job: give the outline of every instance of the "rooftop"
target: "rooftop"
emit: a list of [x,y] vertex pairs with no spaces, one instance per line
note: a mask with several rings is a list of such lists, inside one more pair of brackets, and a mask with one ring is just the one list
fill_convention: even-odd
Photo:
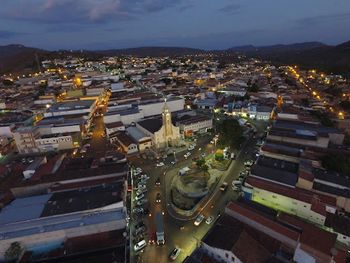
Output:
[[256,164],[252,166],[251,171],[251,176],[258,177],[262,179],[267,180],[286,185],[293,187],[295,186],[298,180],[298,164],[282,160],[272,158],[264,156],[260,156]]
[[52,105],[48,110],[50,112],[67,111],[71,110],[88,109],[95,103],[95,100],[78,100],[76,101],[71,101],[59,102]]
[[142,120],[136,123],[148,131],[152,133],[154,133],[160,130],[163,124],[161,119],[159,118],[152,118],[148,119]]

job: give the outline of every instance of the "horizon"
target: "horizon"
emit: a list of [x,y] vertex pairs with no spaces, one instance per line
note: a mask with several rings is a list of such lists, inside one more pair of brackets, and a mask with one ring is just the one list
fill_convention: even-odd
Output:
[[95,51],[118,50],[136,49],[147,48],[178,48],[199,50],[208,52],[209,51],[224,51],[232,48],[251,47],[260,48],[278,46],[289,46],[301,44],[316,43],[322,44],[326,46],[333,47],[334,47],[350,42],[350,38],[349,40],[338,43],[333,44],[329,44],[319,41],[296,42],[283,44],[281,43],[273,43],[269,45],[255,46],[257,45],[249,44],[245,44],[237,46],[233,46],[225,48],[219,49],[202,49],[197,47],[183,46],[134,46],[117,48],[95,49],[85,49],[81,48],[71,49],[64,49],[60,48],[56,49],[45,49],[33,46],[27,46],[23,44],[19,43],[12,43],[4,45],[0,45],[0,47],[11,46],[22,46],[26,48],[30,48],[41,49],[45,51],[51,51],[53,52],[62,50],[65,51]]
[[207,50],[220,50],[232,47],[249,45],[260,46],[266,46],[280,44],[299,43],[316,41],[331,45],[345,42],[349,39],[350,31],[350,3],[345,0],[336,0],[331,3],[325,0],[319,0],[316,7],[314,3],[301,1],[297,4],[292,5],[286,0],[276,2],[272,0],[267,0],[263,3],[257,0],[243,1],[218,0],[214,2],[207,0],[180,0],[174,1],[144,0],[138,1],[116,0],[93,0],[89,1],[79,0],[40,0],[36,1],[32,0],[8,0],[3,3],[0,13],[1,17],[0,34],[0,45],[15,43],[47,50],[72,49],[96,50],[117,49],[144,47],[180,47],[195,48]]

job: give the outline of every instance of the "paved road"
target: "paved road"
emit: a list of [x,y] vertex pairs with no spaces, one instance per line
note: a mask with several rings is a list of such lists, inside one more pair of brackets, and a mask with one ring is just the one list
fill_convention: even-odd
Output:
[[[140,253],[138,257],[134,257],[132,262],[168,262],[168,256],[176,245],[181,248],[182,252],[175,262],[182,262],[187,256],[191,254],[208,231],[213,224],[208,225],[204,222],[198,227],[193,225],[194,220],[179,220],[168,213],[165,200],[165,183],[168,188],[171,182],[172,177],[176,173],[164,173],[167,169],[172,169],[176,171],[180,168],[190,164],[191,160],[185,160],[181,157],[177,157],[180,162],[174,167],[167,165],[166,167],[156,168],[153,163],[142,166],[144,170],[150,177],[147,184],[148,192],[147,197],[149,201],[151,216],[146,217],[147,225],[150,233],[155,230],[155,223],[154,216],[156,212],[160,211],[164,212],[164,219],[166,243],[164,246],[148,245],[144,251]],[[231,182],[238,177],[240,171],[244,169],[243,161],[247,159],[251,159],[251,154],[255,148],[256,141],[252,139],[247,142],[242,149],[236,160],[232,162],[229,168],[224,174],[217,188],[209,201],[204,207],[202,206],[201,212],[205,217],[212,216],[216,217],[220,212],[222,215],[225,205],[231,200],[238,198],[238,193],[233,191],[231,187]],[[223,181],[229,182],[229,186],[226,192],[223,193],[218,189]],[[162,200],[161,204],[156,204],[155,200],[157,192],[161,192]],[[209,145],[206,147],[202,147],[203,151],[210,152],[213,146]],[[161,180],[161,187],[155,186],[155,182],[159,176]],[[198,155],[198,146],[197,151],[193,156]]]

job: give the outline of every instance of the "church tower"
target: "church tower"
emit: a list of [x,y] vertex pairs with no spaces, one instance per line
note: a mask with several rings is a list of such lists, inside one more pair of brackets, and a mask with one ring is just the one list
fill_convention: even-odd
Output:
[[162,117],[164,130],[164,134],[166,141],[168,141],[169,136],[171,140],[173,133],[173,128],[171,116],[171,113],[167,105],[166,100],[165,101],[164,108],[163,107]]

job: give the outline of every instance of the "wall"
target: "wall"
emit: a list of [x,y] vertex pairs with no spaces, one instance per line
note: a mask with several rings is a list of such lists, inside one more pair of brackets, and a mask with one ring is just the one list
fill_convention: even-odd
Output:
[[288,246],[291,248],[295,249],[297,247],[298,243],[298,242],[288,237],[277,232],[272,229],[265,226],[242,215],[231,210],[232,209],[225,208],[225,213],[246,224],[270,236]]
[[273,141],[284,142],[293,143],[301,145],[313,146],[323,148],[328,148],[329,140],[329,138],[317,137],[317,140],[307,140],[295,138],[278,136],[269,134],[267,138],[273,140]]
[[294,199],[281,195],[261,189],[253,187],[253,193],[252,200],[259,203],[277,210],[283,211],[290,214],[296,215],[299,217],[303,218],[320,225],[324,225],[325,219],[326,217],[311,210],[311,204],[298,200]]
[[[158,103],[143,104],[139,105],[139,107],[138,108],[143,110],[144,114],[144,117],[154,116],[156,115],[160,115],[163,111],[164,106],[164,102],[156,102]],[[183,98],[175,100],[167,101],[167,105],[169,109],[171,112],[183,110],[184,109],[184,105],[185,103]]]

